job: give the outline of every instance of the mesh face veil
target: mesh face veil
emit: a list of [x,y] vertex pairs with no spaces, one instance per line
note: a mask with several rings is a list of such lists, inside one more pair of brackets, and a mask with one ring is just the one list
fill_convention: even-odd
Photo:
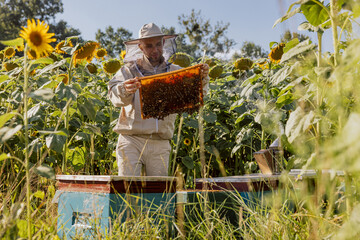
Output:
[[139,31],[139,38],[125,42],[126,50],[126,54],[124,60],[125,63],[135,61],[135,60],[143,58],[144,55],[138,45],[139,44],[141,39],[145,39],[155,37],[163,37],[164,41],[163,50],[163,56],[166,62],[176,51],[176,44],[175,40],[177,36],[178,35],[171,35],[163,34],[161,30],[156,24],[152,23],[148,23],[148,24],[143,25],[141,29]]
[[[144,54],[138,46],[138,42],[127,42],[129,43],[125,43],[126,49],[126,54],[124,60],[125,63],[135,61],[135,60],[143,58]],[[176,36],[172,35],[174,36],[165,36],[163,37],[165,41],[163,47],[163,56],[165,59],[165,61],[169,61],[168,60],[175,52],[176,54]]]

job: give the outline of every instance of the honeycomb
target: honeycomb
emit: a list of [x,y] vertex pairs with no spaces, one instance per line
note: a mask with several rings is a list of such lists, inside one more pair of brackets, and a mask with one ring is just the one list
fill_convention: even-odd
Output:
[[186,112],[190,114],[198,110],[203,104],[203,97],[201,73],[201,64],[200,64],[170,72],[140,78],[141,84],[140,93],[141,113],[142,119],[155,118],[162,119],[170,114]]

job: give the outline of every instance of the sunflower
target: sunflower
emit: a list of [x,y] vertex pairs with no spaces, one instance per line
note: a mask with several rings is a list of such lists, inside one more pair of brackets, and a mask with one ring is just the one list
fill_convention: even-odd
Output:
[[94,55],[95,51],[99,46],[99,43],[91,41],[89,41],[79,46],[78,46],[74,53],[73,58],[73,62],[75,66],[78,60],[82,59],[86,59],[90,63]]
[[234,67],[239,70],[249,70],[251,69],[253,65],[253,61],[251,59],[247,58],[241,58],[239,59],[234,62]]
[[9,59],[15,55],[15,49],[12,47],[8,47],[4,49],[4,51],[5,57]]
[[41,56],[37,55],[36,51],[32,49],[30,49],[27,51],[27,55],[29,59],[35,59],[43,57],[44,56]]
[[115,73],[119,70],[121,66],[121,62],[119,60],[115,59],[111,59],[111,60],[106,61],[102,63],[103,65],[104,71],[107,73],[111,74]]
[[93,74],[97,73],[97,66],[96,65],[92,63],[88,63],[86,66],[86,67],[91,74]]
[[18,52],[20,52],[24,51],[24,45],[23,44],[21,45],[17,45],[16,48]]
[[64,40],[60,42],[56,45],[55,50],[55,52],[61,54],[66,54],[66,52],[61,49],[64,47],[73,47],[73,45],[71,41],[68,41],[67,45],[66,43],[65,45],[65,40]]
[[120,56],[123,60],[125,58],[126,52],[125,50],[122,50],[120,54]]
[[192,141],[188,138],[186,138],[184,139],[184,143],[186,146],[190,146],[191,142]]
[[16,63],[9,62],[5,62],[4,64],[3,62],[3,65],[6,71],[10,71],[20,66]]
[[69,76],[66,74],[60,74],[58,77],[58,79],[61,79],[64,84],[68,84],[69,80]]
[[0,60],[3,60],[5,56],[3,51],[0,51]]
[[107,54],[107,53],[106,49],[102,48],[101,48],[97,50],[95,54],[95,57],[98,59],[104,59],[104,58]]
[[56,41],[56,39],[50,37],[54,36],[54,33],[48,33],[49,27],[49,26],[42,21],[38,20],[37,21],[37,25],[34,19],[31,20],[27,20],[27,28],[23,27],[23,30],[21,30],[20,36],[27,41],[27,45],[28,44],[30,48],[36,52],[36,56],[40,57],[41,56],[46,56],[53,51],[53,48],[49,43]]
[[268,61],[264,60],[266,61],[264,61],[257,63],[257,66],[262,70],[270,68],[269,67]]
[[284,52],[283,53],[283,49],[285,45],[284,43],[281,43],[276,46],[276,47],[272,49],[268,56],[269,56],[269,57],[271,61],[276,63],[280,62],[282,56]]

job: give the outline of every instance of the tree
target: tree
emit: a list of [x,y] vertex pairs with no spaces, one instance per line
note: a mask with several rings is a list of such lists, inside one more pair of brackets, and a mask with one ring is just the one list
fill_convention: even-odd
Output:
[[63,5],[61,0],[21,0],[0,0],[0,35],[2,40],[7,40],[17,38],[22,26],[27,26],[27,19],[38,19],[42,21],[48,22],[55,17],[57,13],[63,13]]
[[102,32],[99,28],[96,34],[96,39],[101,45],[103,47],[107,50],[108,54],[112,57],[115,57],[119,55],[121,51],[125,49],[125,45],[124,42],[131,39],[133,34],[126,29],[121,27],[117,29],[115,33],[113,26],[108,26],[105,30],[105,32]]
[[67,22],[63,20],[61,20],[55,24],[49,24],[49,32],[51,32],[55,33],[55,37],[58,41],[61,40],[65,40],[65,38],[72,36],[77,36],[81,34],[80,30],[79,29],[75,29],[69,26]]
[[254,42],[246,41],[245,42],[244,41],[240,50],[240,54],[237,52],[234,53],[232,57],[233,60],[235,60],[241,57],[245,57],[250,58],[254,60],[260,58],[265,58],[267,57],[269,53],[260,46],[255,44]]
[[205,50],[208,55],[212,56],[216,53],[225,53],[229,52],[230,48],[235,45],[234,40],[230,39],[225,35],[227,30],[229,26],[229,22],[225,24],[221,22],[217,22],[215,26],[211,26],[209,18],[208,20],[204,20],[201,15],[201,11],[196,12],[193,8],[190,15],[182,15],[178,17],[179,22],[180,26],[184,29],[184,39],[181,40],[186,42],[186,40],[190,43],[187,49],[191,52],[186,52],[195,57],[199,57],[202,55],[202,51]]
[[172,35],[176,34],[178,35],[176,39],[177,51],[180,52],[184,52],[189,54],[192,56],[196,55],[194,54],[196,50],[196,46],[192,45],[186,43],[186,38],[185,34],[176,32],[175,27],[166,28],[163,25],[161,29],[164,34],[168,35]]
[[286,30],[284,34],[281,35],[281,40],[279,40],[283,43],[285,43],[295,38],[298,38],[299,42],[301,42],[305,40],[309,39],[309,37],[302,34],[301,34],[294,32],[289,31],[291,30]]

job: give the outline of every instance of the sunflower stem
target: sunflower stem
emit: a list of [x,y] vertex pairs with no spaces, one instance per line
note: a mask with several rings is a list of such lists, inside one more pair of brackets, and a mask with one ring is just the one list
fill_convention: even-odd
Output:
[[[67,168],[67,161],[68,137],[63,148],[63,156],[62,169],[62,173],[66,173],[65,172]],[[69,104],[66,105],[65,120],[64,125],[65,123],[65,128],[68,132],[69,126],[69,113],[70,105],[72,100],[70,98],[69,100]],[[70,85],[72,78],[73,65],[73,61],[74,57],[71,57],[70,64],[68,71],[69,80],[68,81],[68,85]]]
[[[24,135],[25,139],[25,161],[26,183],[26,187],[27,219],[28,223],[27,227],[28,235],[28,239],[32,239],[31,222],[32,224],[31,217],[30,196],[31,196],[30,181],[30,166],[29,157],[28,146],[29,142],[28,135],[28,119],[27,115],[28,103],[28,79],[27,58],[26,54],[24,54],[24,90],[23,88],[24,94],[24,99],[23,97],[24,105],[24,127],[25,131]],[[27,52],[27,44],[25,44],[25,53]]]
[[176,146],[175,150],[174,155],[175,156],[171,157],[172,161],[172,166],[170,170],[169,168],[169,175],[172,176],[175,174],[175,170],[176,160],[177,155],[180,143],[181,133],[184,117],[183,119],[183,115],[181,115],[180,120],[178,127],[178,131],[177,138]]

